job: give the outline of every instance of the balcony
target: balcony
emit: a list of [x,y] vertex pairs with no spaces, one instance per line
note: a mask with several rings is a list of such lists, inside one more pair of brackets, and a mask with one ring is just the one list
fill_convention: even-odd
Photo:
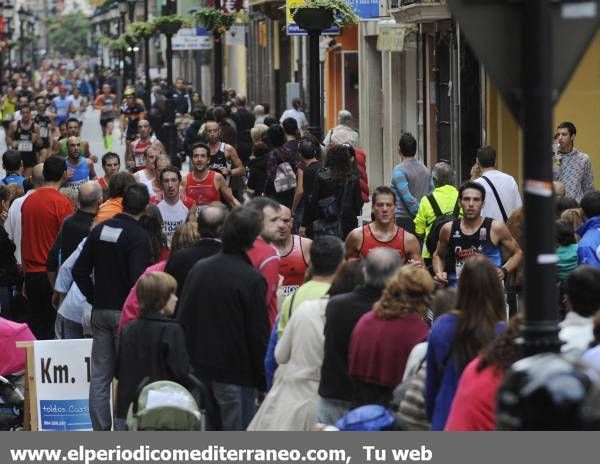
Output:
[[427,23],[450,19],[451,17],[446,0],[440,0],[436,1],[432,0],[388,0],[389,11],[396,22],[407,23]]

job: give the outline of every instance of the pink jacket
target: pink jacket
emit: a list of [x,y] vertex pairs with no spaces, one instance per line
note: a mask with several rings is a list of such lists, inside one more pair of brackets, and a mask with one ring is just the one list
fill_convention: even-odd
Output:
[[16,323],[0,317],[0,375],[4,376],[24,371],[26,366],[26,349],[16,347],[16,342],[21,341],[35,341],[36,339],[26,324]]
[[[120,334],[124,326],[131,321],[138,318],[139,314],[139,302],[136,291],[137,287],[137,282],[130,291],[123,306],[118,328],[118,334]],[[143,276],[151,272],[164,271],[166,264],[166,260],[163,260],[147,268],[142,274]]]

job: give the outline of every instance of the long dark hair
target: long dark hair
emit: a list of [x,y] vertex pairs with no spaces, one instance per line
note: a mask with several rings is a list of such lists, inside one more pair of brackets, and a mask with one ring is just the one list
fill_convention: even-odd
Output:
[[488,367],[493,367],[503,372],[507,369],[514,363],[523,357],[523,349],[514,341],[521,336],[521,325],[524,318],[521,312],[512,317],[504,331],[493,341],[484,348],[480,355],[480,361],[477,367],[478,373]]
[[150,243],[152,251],[152,258],[151,260],[152,264],[157,263],[162,252],[167,243],[163,233],[161,221],[159,217],[155,215],[151,209],[139,218],[139,225],[147,231],[150,237]]
[[504,293],[499,281],[496,269],[489,259],[483,256],[474,256],[466,261],[462,270],[459,281],[457,300],[457,313],[459,317],[459,322],[453,342],[452,353],[456,367],[461,371],[479,352],[486,345],[496,337],[496,324],[506,319],[506,311]]
[[325,166],[329,171],[332,180],[337,183],[346,183],[352,175],[352,163],[349,149],[343,145],[334,144],[329,146],[326,153]]

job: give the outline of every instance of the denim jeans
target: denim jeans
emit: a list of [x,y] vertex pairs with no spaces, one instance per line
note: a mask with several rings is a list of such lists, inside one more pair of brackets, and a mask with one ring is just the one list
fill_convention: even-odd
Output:
[[93,335],[93,340],[91,358],[91,377],[89,395],[89,407],[92,424],[94,431],[110,431],[112,424],[112,413],[110,405],[110,394],[118,353],[118,344],[117,329],[121,313],[117,310],[103,310],[93,309],[91,318]]
[[249,387],[232,384],[228,384],[212,381],[211,385],[214,396],[220,412],[222,430],[227,431],[245,431],[254,416],[256,409],[256,389]]
[[55,330],[57,339],[79,339],[84,338],[83,330],[83,326],[73,321],[63,317],[61,314],[57,314],[56,319]]

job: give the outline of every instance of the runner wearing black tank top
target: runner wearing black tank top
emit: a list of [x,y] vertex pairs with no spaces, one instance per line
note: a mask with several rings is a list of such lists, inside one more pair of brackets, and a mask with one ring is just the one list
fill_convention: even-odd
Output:
[[205,133],[210,150],[209,169],[220,173],[224,176],[228,185],[232,176],[237,177],[244,175],[245,169],[234,147],[221,141],[221,130],[219,124],[215,121],[208,121],[205,125]]
[[[448,222],[441,228],[437,248],[433,255],[432,262],[435,275],[434,278],[438,284],[455,286],[458,282],[462,266],[467,259],[474,255],[479,254],[487,256],[497,267],[498,278],[502,280],[511,272],[515,271],[521,263],[523,256],[522,252],[517,243],[510,233],[506,225],[491,218],[485,218],[480,215],[485,199],[485,190],[482,185],[475,182],[470,181],[463,184],[459,190],[459,199],[463,212],[463,218]],[[502,264],[501,248],[509,259]]]
[[7,146],[11,147],[20,152],[23,165],[23,177],[28,178],[31,174],[32,168],[37,164],[36,147],[39,143],[39,127],[34,123],[29,105],[25,105],[21,107],[21,114],[22,118],[19,122],[13,121],[10,125],[6,137]]

